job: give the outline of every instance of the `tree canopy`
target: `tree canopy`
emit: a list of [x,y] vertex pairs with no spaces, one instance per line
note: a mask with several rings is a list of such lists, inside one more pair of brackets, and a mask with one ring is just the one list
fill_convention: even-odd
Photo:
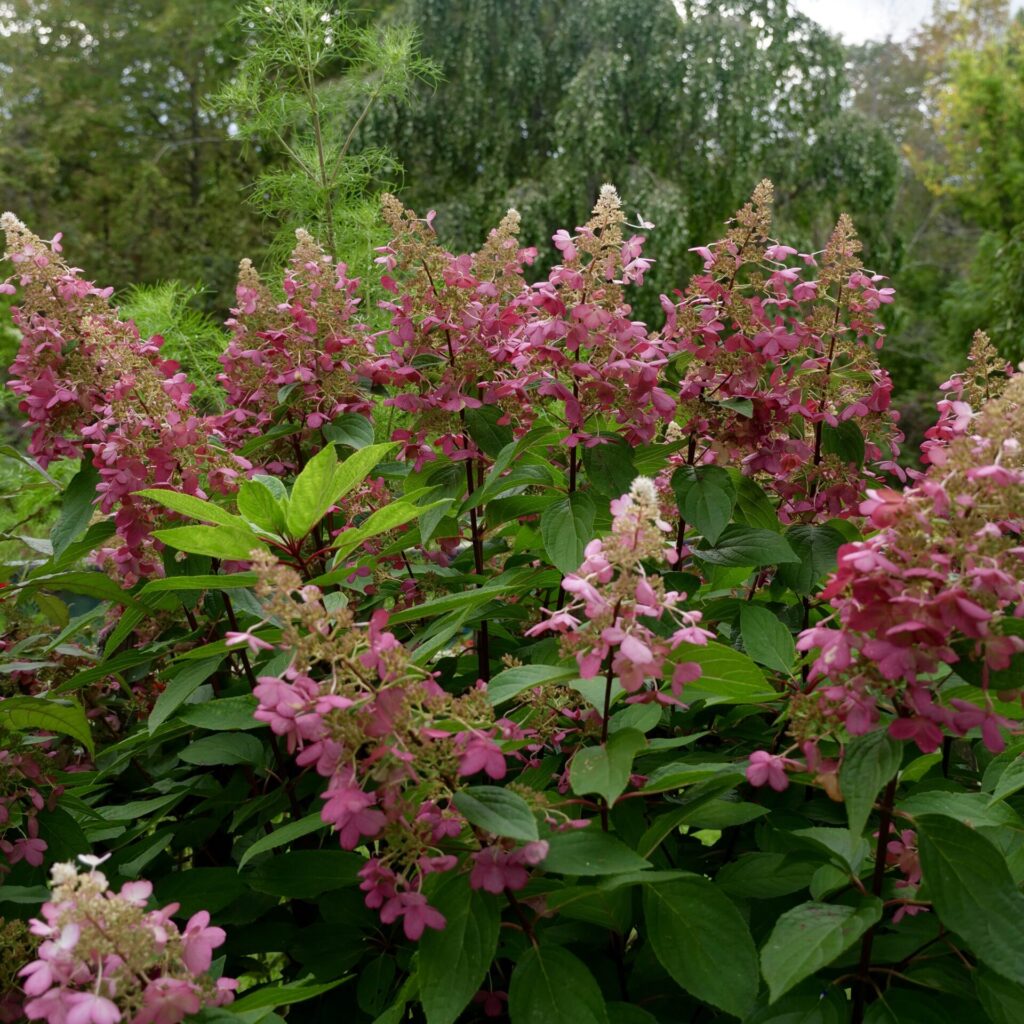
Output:
[[244,190],[254,177],[261,158],[232,142],[230,115],[212,113],[206,104],[211,93],[231,77],[242,40],[232,0],[187,4],[164,0],[13,0],[0,10],[0,204],[49,232],[62,231],[94,255],[93,272],[104,281],[145,282],[175,276],[194,284],[200,280],[224,293],[241,252],[260,248],[260,224],[240,208]]
[[[653,0],[640,8],[623,0],[475,0],[418,0],[398,5],[394,17],[407,18],[420,33],[425,54],[439,63],[444,79],[434,92],[422,92],[411,109],[383,108],[367,134],[392,146],[404,170],[404,194],[415,208],[436,207],[440,232],[458,245],[476,245],[509,205],[521,212],[527,241],[546,244],[549,224],[581,224],[604,182],[615,181],[630,208],[657,225],[648,248],[666,267],[715,230],[761,177],[771,177],[779,189],[779,220],[807,246],[821,239],[842,209],[867,225],[877,222],[892,202],[898,174],[896,151],[879,126],[841,102],[847,87],[843,47],[818,25],[779,0],[744,0],[729,4]],[[653,279],[666,291],[681,283],[656,266]]]

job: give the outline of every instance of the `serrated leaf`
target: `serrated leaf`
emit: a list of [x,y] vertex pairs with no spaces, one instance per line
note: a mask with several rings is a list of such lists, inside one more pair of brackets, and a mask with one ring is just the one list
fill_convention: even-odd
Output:
[[984,794],[939,790],[926,790],[902,798],[898,803],[898,810],[915,818],[926,815],[934,815],[951,818],[971,828],[985,827],[1024,830],[1024,824],[1015,810],[1005,802],[991,802]]
[[539,837],[535,817],[528,804],[514,792],[497,786],[474,786],[455,793],[453,800],[457,809],[469,822],[493,834],[523,841],[537,841]]
[[211,589],[220,590],[244,589],[253,587],[258,579],[254,571],[218,575],[208,574],[167,577],[150,581],[143,586],[139,593],[140,598],[155,594],[173,592],[198,591]]
[[282,504],[282,507],[286,506],[288,501],[288,492],[286,486],[280,478],[274,476],[263,474],[256,474],[252,477],[252,481],[260,484],[266,488],[276,500]]
[[[849,1024],[850,1010],[845,993],[833,986],[825,988],[809,983],[789,993],[776,1003],[766,1006],[761,1005],[742,1024]],[[902,1024],[912,1024],[909,1020]]]
[[568,951],[558,946],[530,947],[518,961],[512,975],[509,990],[510,1017],[517,1024],[608,1024],[604,998],[597,983],[586,966]]
[[103,653],[104,659],[111,657],[144,619],[151,613],[148,609],[141,607],[131,607],[124,610],[114,629],[107,638],[103,646]]
[[54,555],[52,543],[47,539],[40,538],[25,534],[11,534],[32,551],[50,558]]
[[696,811],[740,784],[746,779],[742,771],[737,767],[732,770],[717,772],[694,786],[688,794],[679,794],[677,808],[658,815],[637,843],[637,850],[643,856],[648,857]]
[[756,567],[799,562],[798,557],[783,537],[773,531],[732,524],[724,529],[713,547],[693,549],[694,556],[709,564],[727,567]]
[[252,859],[261,854],[280,847],[298,839],[327,827],[318,811],[297,821],[283,825],[267,835],[263,836],[246,849],[238,864],[239,871]]
[[185,526],[154,531],[153,536],[164,543],[178,550],[193,554],[205,555],[223,560],[249,561],[254,550],[265,550],[265,544],[246,527],[242,529],[225,526]]
[[1014,759],[1003,771],[996,784],[990,803],[996,803],[1006,799],[1024,788],[1024,754]]
[[303,468],[293,483],[286,516],[286,527],[292,538],[303,539],[335,502],[338,489],[335,484],[335,478],[338,467],[337,457],[334,445],[328,444],[312,457]]
[[5,661],[0,664],[0,673],[4,674],[8,674],[24,672],[37,672],[42,669],[56,666],[59,662],[51,661],[22,661]]
[[753,402],[750,398],[740,397],[719,399],[715,404],[732,411],[746,418],[752,418],[753,414]]
[[293,850],[278,854],[261,862],[240,877],[253,890],[270,895],[295,899],[314,899],[324,893],[356,885],[359,880],[358,871],[367,863],[359,854],[339,850],[335,841],[335,849]]
[[1024,898],[1014,881],[1004,858],[992,843],[968,826],[952,818],[927,815],[915,819],[923,880],[939,918],[946,927],[966,940],[978,958],[1002,976],[1019,984],[1024,984]]
[[83,744],[91,754],[94,750],[91,730],[83,708],[75,702],[60,703],[40,697],[12,696],[0,702],[0,725],[10,730],[24,733],[39,730],[68,736]]
[[694,662],[701,667],[701,677],[683,687],[683,699],[689,703],[701,699],[706,700],[709,706],[720,704],[762,703],[776,698],[778,694],[766,680],[763,672],[749,656],[713,641],[703,645],[681,643],[673,650],[672,662]]
[[453,1024],[480,988],[497,950],[501,916],[494,898],[482,892],[471,889],[465,877],[456,875],[445,879],[429,896],[429,902],[447,919],[444,930],[427,929],[419,943],[419,983],[420,999],[429,1024]]
[[345,977],[318,984],[312,984],[308,982],[297,982],[288,984],[264,986],[248,991],[239,999],[231,1005],[232,1015],[236,1017],[242,1014],[247,1014],[257,1010],[271,1010],[281,1006],[291,1005],[311,999],[328,992],[344,982],[350,980],[350,974]]
[[73,571],[49,573],[29,577],[19,582],[10,585],[9,590],[15,592],[33,593],[39,589],[55,592],[65,591],[70,593],[81,594],[122,605],[130,606],[139,604],[135,598],[104,573],[73,570]]
[[92,551],[115,533],[116,527],[113,519],[104,519],[92,523],[81,538],[71,542],[60,555],[55,555],[46,571],[57,571],[68,568],[76,564],[85,555]]
[[[662,718],[663,707],[656,703],[642,703],[629,705],[612,715],[609,721],[609,732],[614,733],[623,729],[635,729],[641,733],[648,733],[658,725]],[[688,737],[672,737],[670,742],[680,739],[688,739]]]
[[264,756],[264,747],[259,739],[245,733],[224,733],[201,738],[189,744],[179,753],[179,757],[187,763],[200,766],[249,764],[254,765],[261,763]]
[[323,428],[324,436],[331,441],[357,450],[368,446],[374,442],[374,431],[372,423],[364,416],[357,413],[346,413],[338,416]]
[[575,829],[551,834],[548,838],[548,853],[541,865],[543,870],[560,874],[579,876],[611,875],[644,870],[651,864],[619,839],[597,829],[595,824],[581,830]]
[[360,966],[356,986],[356,999],[358,1007],[366,1014],[379,1020],[378,1015],[386,1012],[397,969],[395,959],[386,953],[379,953],[364,961]]
[[253,716],[259,705],[257,699],[249,694],[232,697],[224,697],[212,700],[205,703],[187,705],[178,716],[179,720],[186,722],[191,725],[211,731],[244,731],[263,727],[265,723],[257,721]]
[[492,706],[498,706],[512,699],[527,689],[551,683],[565,682],[578,676],[578,667],[567,668],[545,665],[522,665],[504,670],[493,677],[487,684],[487,697]]
[[846,541],[842,534],[830,526],[813,526],[800,524],[790,527],[784,535],[797,557],[795,562],[779,566],[776,579],[797,594],[806,596],[813,593],[816,584],[836,569],[836,558],[838,550]]
[[708,879],[695,875],[678,881],[645,887],[643,900],[646,931],[658,960],[680,987],[697,998],[738,1017],[744,1017],[753,1006],[759,985],[757,954],[748,926],[733,903]]
[[859,468],[863,465],[865,454],[865,438],[859,426],[853,419],[848,419],[833,427],[828,424],[822,424],[822,451],[826,454],[832,454],[845,463],[852,464]]
[[213,503],[188,494],[162,488],[154,488],[133,492],[138,496],[144,497],[181,514],[200,521],[236,528],[244,532],[248,529],[242,519]]
[[859,833],[854,833],[849,829],[825,827],[811,827],[792,831],[791,835],[798,840],[804,842],[826,854],[840,867],[845,869],[852,875],[856,875],[869,852],[869,844]]
[[797,855],[768,852],[751,852],[742,854],[722,867],[715,877],[716,883],[729,894],[742,899],[773,899],[806,890],[821,860],[806,858]]
[[70,620],[70,612],[67,604],[56,596],[37,591],[32,598],[47,621],[61,629],[68,627]]
[[575,572],[583,561],[584,548],[594,536],[593,528],[596,511],[594,503],[588,494],[577,491],[545,509],[540,518],[541,533],[549,560],[563,575]]
[[753,660],[767,667],[788,675],[792,674],[796,657],[796,649],[792,634],[773,613],[761,605],[747,603],[742,606],[740,614],[740,625],[744,648]]
[[[964,698],[984,705],[988,692],[1019,689],[1024,687],[1024,654],[1013,654],[1006,668],[994,669],[986,664],[984,659],[973,656],[973,641],[965,637],[954,641],[951,645],[959,658],[952,667],[957,676],[973,687],[986,691],[986,694],[972,693]],[[1017,620],[1004,620],[1001,631],[1007,635],[1013,635],[1014,630],[1006,628],[1017,624]],[[1020,718],[1019,706],[1012,702],[1007,717]]]
[[603,443],[582,448],[582,460],[588,482],[600,493],[610,498],[617,498],[629,491],[635,478],[639,475],[634,463],[634,450],[621,436],[605,434]]
[[1020,1024],[1024,1019],[1024,985],[1013,982],[983,965],[979,965],[972,973],[976,993],[984,1010],[992,1024]]
[[769,530],[773,532],[781,532],[781,526],[775,506],[761,487],[751,478],[734,471],[730,474],[733,479],[736,495],[735,517],[737,521],[751,527]]
[[38,905],[47,901],[50,897],[50,890],[48,886],[41,885],[37,886],[17,886],[5,884],[0,890],[0,903],[6,903],[30,905]]
[[[336,559],[344,558],[365,541],[418,519],[433,509],[450,506],[451,499],[443,499],[426,505],[416,505],[407,501],[397,501],[375,511],[355,529],[342,532],[333,545],[337,550]],[[349,574],[351,570],[345,570],[345,575]]]
[[813,900],[823,901],[830,895],[849,887],[851,875],[849,868],[840,868],[831,862],[820,865],[814,873],[810,882],[810,893]]
[[676,470],[671,479],[671,485],[676,497],[682,518],[697,529],[699,533],[713,545],[717,542],[732,516],[736,496],[732,481],[727,471],[717,466],[697,467],[686,465]]
[[270,533],[280,535],[286,530],[286,518],[284,508],[267,486],[260,482],[247,480],[240,483],[236,499],[237,507],[244,518],[261,529]]
[[[246,893],[246,884],[232,867],[199,867],[193,866],[185,870],[169,872],[154,880],[155,897],[162,906],[172,901],[180,904],[179,914],[187,917],[203,909],[215,914]],[[132,820],[126,817],[119,820]]]
[[[334,491],[333,497],[328,506],[338,504],[344,496],[366,479],[382,459],[398,446],[394,441],[385,443],[369,445],[357,451],[337,465],[333,483]],[[325,507],[320,517],[327,511]]]
[[487,473],[480,494],[481,500],[486,500],[489,504],[492,496],[502,492],[507,486],[503,481],[503,476],[516,457],[530,450],[555,441],[557,436],[547,427],[535,427],[517,441],[507,443],[494,457],[494,461]]
[[[719,778],[729,780],[729,788],[741,782],[745,777],[741,769],[729,762],[718,761],[706,763],[676,762],[662,765],[650,773],[642,792],[651,793],[673,790]],[[685,819],[680,817],[678,824]]]
[[846,745],[840,770],[840,785],[846,807],[850,830],[858,836],[863,832],[876,799],[881,790],[895,775],[901,765],[903,746],[889,736],[886,730],[878,729],[865,735],[855,737]]
[[287,530],[294,539],[304,537],[341,499],[366,478],[383,457],[396,447],[395,443],[368,445],[355,452],[342,462],[338,462],[333,444],[327,446],[310,459],[293,484],[286,515]]
[[60,513],[50,532],[53,557],[58,558],[83,534],[88,526],[94,510],[94,504],[97,498],[96,486],[100,478],[97,469],[89,462],[83,462],[79,472],[72,478],[63,494]]
[[502,410],[492,405],[485,405],[478,408],[465,410],[466,425],[471,438],[484,453],[492,458],[496,458],[505,446],[514,441],[512,428],[506,424],[499,424],[498,420],[503,416]]
[[866,931],[880,920],[882,912],[882,900],[868,896],[858,907],[811,902],[803,903],[781,915],[761,952],[762,973],[769,986],[770,999],[773,1003],[797,984],[831,963],[854,944]]
[[606,1006],[609,1024],[659,1024],[658,1019],[643,1008],[630,1003],[618,1002],[608,1002]]
[[770,808],[754,803],[734,800],[715,800],[687,815],[684,822],[692,828],[721,830],[738,825],[746,824],[770,813]]
[[19,451],[12,445],[5,444],[0,446],[0,454],[13,459],[29,467],[35,472],[45,479],[48,483],[58,490],[62,489],[60,483],[55,479],[34,459],[24,453]]
[[505,586],[484,586],[474,590],[465,590],[459,593],[447,594],[391,614],[389,618],[390,626],[425,618],[432,618],[441,614],[461,609],[467,606],[481,607],[490,599],[509,594],[512,590]]
[[[468,487],[463,464],[446,464],[435,469],[426,476],[427,485],[436,488],[437,496],[454,500],[465,495]],[[420,519],[419,526],[421,543],[427,544],[443,520],[447,509],[439,504],[425,513]]]
[[628,784],[634,756],[645,744],[644,736],[639,731],[627,728],[610,735],[604,745],[583,748],[575,754],[570,764],[570,782],[573,792],[579,795],[598,794],[610,805],[624,792]]

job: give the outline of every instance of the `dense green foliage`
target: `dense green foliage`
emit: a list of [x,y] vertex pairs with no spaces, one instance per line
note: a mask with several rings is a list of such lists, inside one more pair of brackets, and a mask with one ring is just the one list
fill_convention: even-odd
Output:
[[444,80],[434,93],[422,95],[414,108],[376,117],[369,136],[383,139],[394,149],[407,173],[404,194],[415,209],[438,208],[441,234],[459,247],[474,247],[501,210],[513,205],[523,217],[525,240],[544,247],[550,223],[583,223],[603,181],[616,180],[629,204],[657,226],[652,241],[654,294],[680,287],[679,269],[691,262],[685,250],[711,235],[759,179],[770,176],[778,188],[779,223],[796,244],[819,243],[842,210],[869,227],[881,222],[891,203],[897,176],[896,152],[880,127],[840,104],[846,88],[843,47],[815,24],[776,0],[744,0],[726,5],[698,0],[677,7],[671,0],[643,4],[604,0],[554,4],[540,0],[417,0],[399,8],[420,31],[425,52],[439,63]]
[[177,280],[151,285],[134,285],[126,291],[120,306],[122,315],[134,322],[143,338],[159,334],[164,340],[162,354],[188,368],[191,378],[196,385],[196,403],[203,408],[217,408],[222,397],[216,379],[222,368],[218,359],[227,342],[227,334],[211,315],[203,310],[200,304],[203,294],[201,286],[184,286]]
[[254,178],[260,154],[246,155],[228,136],[229,117],[209,113],[206,100],[232,73],[233,59],[243,44],[232,0],[187,4],[157,0],[15,0],[0,7],[0,133],[0,204],[53,231],[62,230],[96,255],[96,272],[101,279],[153,283],[173,277],[212,285],[222,309],[239,252],[259,249],[262,231],[253,218],[240,214],[241,192]]
[[1017,20],[1002,26],[1003,31],[980,40],[977,46],[964,46],[952,52],[948,87],[937,94],[934,127],[943,147],[940,159],[925,165],[929,186],[940,195],[949,197],[966,220],[982,232],[962,294],[948,306],[958,309],[959,328],[968,317],[983,317],[994,340],[1007,355],[1017,361],[1024,356],[1021,326],[1024,319],[1024,22]]

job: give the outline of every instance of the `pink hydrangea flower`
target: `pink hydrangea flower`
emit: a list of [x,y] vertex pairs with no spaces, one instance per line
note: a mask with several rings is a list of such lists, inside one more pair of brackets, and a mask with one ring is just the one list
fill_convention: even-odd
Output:
[[759,750],[751,753],[746,771],[746,777],[751,784],[757,787],[768,785],[778,793],[784,790],[790,785],[785,769],[786,761],[781,755],[773,755],[766,751]]

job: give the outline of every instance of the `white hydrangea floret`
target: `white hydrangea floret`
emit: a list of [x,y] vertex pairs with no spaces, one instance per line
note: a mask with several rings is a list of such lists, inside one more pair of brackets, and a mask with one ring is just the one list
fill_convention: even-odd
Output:
[[645,476],[638,476],[633,481],[630,490],[630,494],[634,501],[641,505],[652,506],[657,506],[659,501],[657,489],[654,480]]
[[78,873],[76,866],[73,862],[59,862],[52,865],[50,875],[53,888],[72,882],[76,878]]

